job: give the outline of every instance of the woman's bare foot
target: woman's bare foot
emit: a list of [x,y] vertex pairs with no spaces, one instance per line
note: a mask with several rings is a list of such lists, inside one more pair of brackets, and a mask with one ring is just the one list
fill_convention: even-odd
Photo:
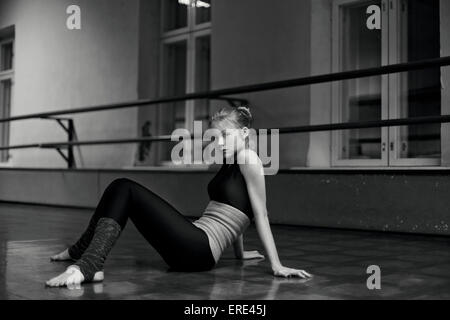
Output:
[[[71,286],[78,285],[84,282],[84,277],[80,270],[77,266],[69,266],[66,271],[58,276],[53,278],[46,282],[46,285],[52,287]],[[99,271],[95,273],[92,282],[100,282],[104,280],[104,271]]]
[[67,249],[62,252],[51,257],[51,261],[63,261],[74,260],[69,254],[68,249]]

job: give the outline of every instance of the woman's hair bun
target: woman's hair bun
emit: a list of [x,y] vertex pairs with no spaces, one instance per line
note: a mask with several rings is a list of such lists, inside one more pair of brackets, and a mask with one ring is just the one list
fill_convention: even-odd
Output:
[[249,107],[243,106],[241,106],[237,108],[237,110],[246,116],[250,118],[252,117],[251,112]]
[[239,121],[242,127],[247,126],[247,127],[251,126],[253,121],[253,117],[251,113],[250,108],[246,106],[241,106],[236,109],[239,114],[240,114]]

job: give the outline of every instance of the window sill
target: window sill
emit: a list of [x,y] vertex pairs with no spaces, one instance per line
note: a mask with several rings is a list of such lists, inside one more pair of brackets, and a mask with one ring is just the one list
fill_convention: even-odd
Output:
[[440,166],[390,166],[392,167],[374,166],[367,167],[361,166],[355,166],[351,167],[344,166],[340,167],[292,167],[286,170],[308,170],[312,171],[317,170],[340,171],[357,171],[362,170],[366,171],[381,170],[389,171],[404,170],[443,170],[450,169],[450,167]]
[[166,166],[131,166],[120,168],[124,170],[137,171],[172,171],[176,172],[183,171],[209,171],[211,170],[211,166],[207,165],[201,165],[181,166],[170,165]]
[[[410,174],[420,173],[427,174],[446,173],[450,173],[450,167],[348,167],[336,168],[338,167],[328,168],[325,167],[321,168],[292,167],[290,168],[280,169],[277,174],[294,174],[298,173],[317,174],[372,174],[376,173],[381,174],[401,173]],[[0,170],[5,171],[42,171],[65,172],[120,172],[124,173],[128,172],[132,173],[133,172],[149,173],[153,172],[160,173],[201,173],[216,172],[219,168],[219,166],[214,166],[206,167],[202,166],[192,167],[168,167],[158,166],[136,167],[108,168],[82,168],[77,169],[41,167],[21,167],[9,166],[0,164]]]

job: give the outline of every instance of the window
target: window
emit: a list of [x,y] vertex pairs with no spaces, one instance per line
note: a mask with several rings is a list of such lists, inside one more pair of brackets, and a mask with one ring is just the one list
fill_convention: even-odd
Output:
[[[12,39],[4,39],[0,38],[0,119],[9,118],[10,114],[12,98],[13,79],[14,71],[13,69],[14,65],[14,43]],[[0,123],[0,146],[5,147],[9,146],[9,123]],[[6,150],[0,152],[0,162],[7,162],[9,158],[9,152]]]
[[[210,87],[211,15],[211,1],[181,0],[163,0],[162,5],[163,18],[162,22],[161,55],[160,96],[176,96],[188,93],[208,91]],[[185,128],[193,132],[194,126],[194,121],[204,121],[204,128],[208,126],[208,121],[210,113],[210,101],[202,100],[184,101],[158,106],[158,134],[167,135],[177,128]],[[159,144],[159,153],[158,157],[161,164],[168,164],[170,160],[170,155],[172,148],[177,142]]]
[[[333,7],[333,71],[337,72],[377,67],[386,65],[440,57],[439,0],[373,0],[369,1],[335,0]],[[354,79],[333,84],[333,122],[351,122],[441,115],[441,99],[440,68],[396,74]],[[347,130],[333,133],[333,166],[410,166],[440,165],[441,152],[440,124],[436,125],[421,125],[386,128],[378,128]],[[369,29],[366,22],[368,18],[367,9],[371,4],[381,8],[381,29]]]
[[[392,63],[399,63],[436,58],[440,56],[440,0],[404,0],[397,3],[397,11],[391,13],[391,20],[395,21],[391,43],[398,43],[399,50],[391,50],[391,57]],[[390,79],[393,87],[393,92],[390,97],[390,118],[398,118],[436,116],[441,115],[441,73],[440,68],[430,68],[422,70],[413,71],[391,75]],[[439,165],[441,157],[441,124],[427,124],[423,125],[396,127],[390,129],[390,164],[411,165],[419,164]]]

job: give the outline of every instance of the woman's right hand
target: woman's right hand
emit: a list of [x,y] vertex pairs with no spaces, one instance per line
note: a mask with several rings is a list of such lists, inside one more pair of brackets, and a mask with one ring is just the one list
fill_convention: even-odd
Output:
[[244,260],[257,259],[262,259],[266,258],[262,254],[255,250],[256,251],[245,251],[244,250],[242,259]]
[[313,276],[307,272],[303,270],[295,269],[282,266],[278,266],[280,267],[273,268],[273,274],[276,276],[282,277],[286,277],[297,276],[305,279],[306,278],[312,278]]

